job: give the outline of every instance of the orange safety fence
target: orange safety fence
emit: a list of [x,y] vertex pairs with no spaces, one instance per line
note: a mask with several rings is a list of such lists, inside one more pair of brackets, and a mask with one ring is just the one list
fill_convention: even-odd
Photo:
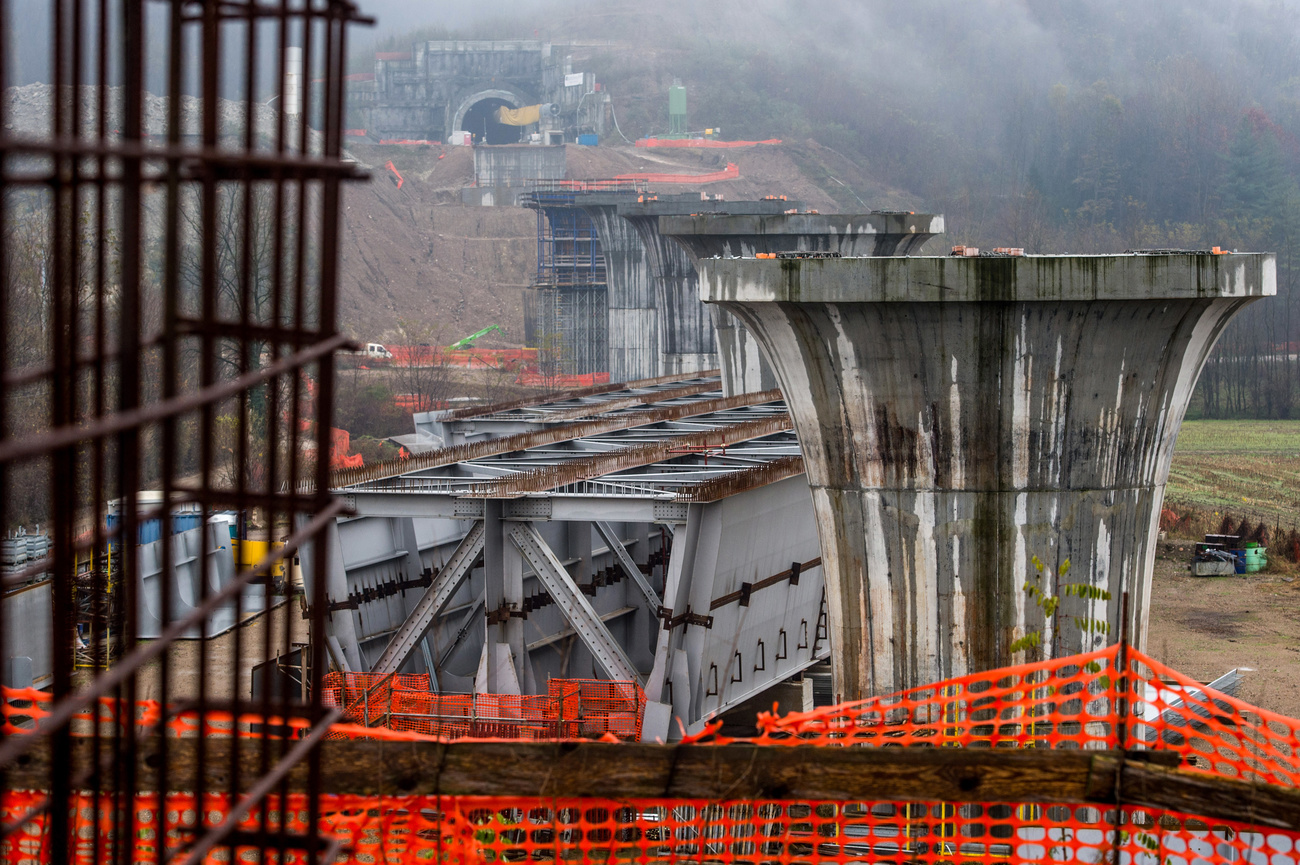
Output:
[[703,184],[735,179],[739,178],[740,172],[737,164],[729,162],[724,170],[715,172],[697,175],[661,173],[632,173],[616,175],[615,180],[639,180],[652,183],[693,184]]
[[357,468],[364,465],[364,457],[360,454],[349,455],[348,452],[351,448],[349,431],[337,428],[330,428],[330,464],[333,469],[350,468]]
[[762,145],[782,145],[782,139],[771,139],[759,141],[721,141],[713,139],[665,139],[647,138],[636,140],[633,146],[651,148],[741,148]]
[[[631,863],[889,862],[893,865],[1064,862],[1094,865],[1300,865],[1300,832],[1206,818],[1152,807],[999,802],[996,791],[980,803],[867,801],[624,799],[614,791],[606,798],[322,795],[323,830],[344,841],[345,861],[371,863],[475,863],[523,861]],[[963,676],[906,692],[782,717],[759,715],[759,735],[747,741],[760,746],[1035,748],[1164,750],[1179,753],[1186,770],[1292,788],[1300,787],[1300,722],[1217,693],[1132,649],[1110,648],[1092,653]],[[153,795],[136,796],[135,851],[152,845],[159,812],[171,814],[164,831],[182,833],[198,819],[217,821],[230,804],[214,796],[198,809],[192,796],[169,794],[164,809]],[[8,836],[0,847],[0,862],[49,862],[43,818],[35,818]],[[40,709],[15,702],[50,699],[29,689],[6,692],[5,733],[28,732],[19,716],[40,717]],[[39,794],[5,791],[2,811],[7,820],[26,813]],[[376,682],[353,675],[335,684],[337,700]],[[285,809],[291,829],[301,830],[303,800],[292,796]],[[75,861],[88,864],[109,858],[81,840]],[[557,683],[561,701],[583,696],[589,683]],[[589,699],[627,707],[628,694],[592,691]],[[734,741],[712,736],[687,747],[711,747]],[[382,732],[341,725],[334,730],[362,736]],[[421,739],[417,734],[382,731],[394,737]],[[92,810],[82,807],[76,819],[91,820]],[[157,706],[133,716],[157,715]],[[290,853],[282,861],[305,861]]]
[[391,160],[389,160],[385,166],[395,177],[396,188],[400,190],[404,182],[404,178],[400,173]]
[[[462,694],[433,694],[428,675],[381,676],[377,674],[332,672],[325,677],[323,703],[343,708],[343,716],[352,724],[441,739],[484,738],[541,740],[613,737],[635,742],[640,736],[646,701],[645,692],[633,681],[551,679],[546,695]],[[330,738],[348,738],[369,734],[348,730],[331,732]]]
[[516,375],[516,383],[528,387],[543,387],[562,390],[606,384],[610,383],[610,372],[605,372],[582,374],[546,374],[525,370]]
[[451,350],[441,347],[432,346],[386,345],[392,356],[391,365],[397,367],[451,366],[473,369],[490,369],[511,368],[536,362],[539,350],[535,348],[482,348]]

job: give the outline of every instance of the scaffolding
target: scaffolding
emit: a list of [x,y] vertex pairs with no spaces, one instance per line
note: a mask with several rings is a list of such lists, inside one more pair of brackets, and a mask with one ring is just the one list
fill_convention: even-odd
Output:
[[528,346],[539,349],[539,373],[546,375],[583,375],[608,371],[608,312],[605,260],[596,228],[586,212],[576,205],[576,195],[583,190],[553,183],[539,184],[522,197],[522,205],[536,210],[538,231],[537,268],[532,289],[525,297],[525,339]]
[[574,205],[574,195],[570,193],[534,192],[531,198],[537,211],[538,238],[537,269],[534,284],[559,287],[578,286],[604,288],[606,282],[605,263],[600,241],[594,225],[586,213]]
[[574,287],[536,286],[525,299],[525,334],[530,346],[538,348],[538,368],[543,376],[567,376],[606,372],[608,352],[607,293],[604,287]]

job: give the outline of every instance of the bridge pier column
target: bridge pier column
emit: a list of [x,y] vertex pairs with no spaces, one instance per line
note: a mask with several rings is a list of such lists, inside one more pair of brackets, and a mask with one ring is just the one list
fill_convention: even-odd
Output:
[[[764,348],[788,402],[803,449],[823,553],[837,694],[851,700],[1030,659],[1092,650],[1118,639],[1122,592],[1130,592],[1133,640],[1144,644],[1155,536],[1174,443],[1200,369],[1224,326],[1247,302],[1276,293],[1273,255],[1180,254],[1052,257],[702,260],[701,295],[736,316]],[[1067,595],[1049,621],[1022,587],[1037,576],[1035,557],[1044,563],[1043,589],[1055,597],[1070,583],[1086,583],[1109,594],[1108,599]],[[1040,647],[1012,653],[1011,644],[1027,634],[1039,634]]]

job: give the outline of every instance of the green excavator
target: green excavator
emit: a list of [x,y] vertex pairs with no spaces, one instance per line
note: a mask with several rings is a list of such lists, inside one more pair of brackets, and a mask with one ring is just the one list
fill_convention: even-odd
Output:
[[505,329],[498,325],[493,324],[471,335],[448,346],[448,350],[472,349],[476,340],[485,336],[494,331],[505,334]]

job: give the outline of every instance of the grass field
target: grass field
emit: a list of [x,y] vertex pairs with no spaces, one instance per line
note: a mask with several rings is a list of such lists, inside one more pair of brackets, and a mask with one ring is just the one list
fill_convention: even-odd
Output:
[[1289,529],[1300,525],[1300,421],[1248,421],[1194,420],[1183,423],[1176,446],[1166,496],[1166,502],[1232,513],[1238,517],[1249,515]]

